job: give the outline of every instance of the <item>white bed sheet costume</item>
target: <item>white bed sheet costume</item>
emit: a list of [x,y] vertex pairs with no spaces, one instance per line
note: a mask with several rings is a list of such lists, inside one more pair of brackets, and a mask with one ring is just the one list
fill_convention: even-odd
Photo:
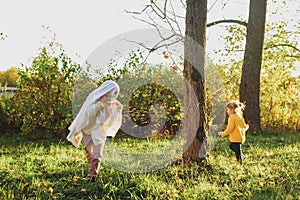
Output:
[[[90,93],[81,108],[79,112],[72,123],[69,127],[70,132],[67,138],[75,147],[79,147],[79,145],[82,139],[83,130],[91,131],[91,136],[95,145],[105,142],[107,136],[111,136],[114,137],[121,126],[122,122],[122,106],[120,102],[116,99],[119,93],[120,89],[118,84],[113,81],[110,80],[106,81],[99,87]],[[102,105],[101,106],[100,99],[104,94],[107,98],[107,102]]]

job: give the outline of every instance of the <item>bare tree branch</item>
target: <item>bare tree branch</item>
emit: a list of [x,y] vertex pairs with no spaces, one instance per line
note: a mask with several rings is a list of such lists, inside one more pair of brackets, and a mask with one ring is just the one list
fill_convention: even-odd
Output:
[[236,49],[238,50],[226,48],[223,50],[230,52],[243,52],[246,50],[242,49]]
[[271,46],[264,48],[267,49],[268,49],[280,47],[289,47],[297,51],[298,52],[300,52],[300,49],[290,44],[272,44],[274,45],[269,45]]
[[170,40],[171,39],[175,37],[179,37],[178,36],[177,34],[173,34],[169,36],[164,38],[158,42],[150,48],[151,47],[148,47],[142,43],[140,43],[135,41],[129,40],[127,40],[125,41],[132,42],[141,46],[147,50],[151,53],[165,46],[172,46],[172,45],[177,43],[183,40],[175,40],[171,42],[167,43],[163,43]]
[[146,62],[147,58],[151,55],[150,54],[163,47],[175,45],[173,44],[176,44],[182,40],[175,40],[171,42],[167,43],[164,42],[168,41],[174,37],[178,36],[177,34],[173,34],[168,37],[164,38],[151,47],[147,47],[145,44],[138,42],[130,40],[126,40],[126,41],[131,42],[137,44],[142,47],[148,51],[148,53],[145,58],[143,62]]
[[[158,4],[155,0],[151,0],[151,4],[147,5],[139,12],[135,12],[125,11],[130,14],[134,14],[134,18],[155,28],[161,39],[161,41],[151,47],[145,45],[137,42],[136,43],[148,51],[147,59],[149,55],[160,48],[177,43],[183,40],[181,27],[178,19],[183,19],[186,17],[177,15],[172,1],[165,0],[161,1],[163,4]],[[235,23],[247,27],[247,23],[240,20],[228,19],[229,20],[223,19],[225,20],[220,20],[206,24],[208,28],[209,27],[223,23]],[[169,42],[169,44],[166,44],[170,38],[166,38],[161,34],[162,29],[166,29],[163,26],[164,24],[167,25],[173,34],[173,36],[180,36],[174,40]],[[179,0],[182,6],[186,7],[184,0]],[[226,0],[226,2],[222,2],[224,8],[230,0]],[[212,9],[214,5],[219,1],[215,0],[213,4],[210,9]],[[142,20],[142,15],[146,15],[148,19],[143,19]],[[166,9],[169,5],[170,9]],[[140,15],[141,17],[135,17]]]
[[166,10],[167,4],[167,0],[165,0],[164,9],[164,14],[165,18],[167,15]]
[[215,0],[215,1],[212,5],[208,10],[209,13],[213,8],[215,5],[219,0]]
[[159,14],[152,5],[151,3],[151,5],[146,5],[144,9],[143,10],[139,12],[133,11],[129,11],[125,9],[125,12],[129,14],[140,15],[141,15],[150,8],[151,10],[152,11],[159,17],[162,19],[166,18],[164,17],[165,16],[160,14],[162,13],[163,15],[163,13],[159,7],[154,3],[152,4],[155,6],[160,12]]
[[183,0],[180,0],[181,3],[184,8],[186,9],[186,5]]
[[[185,16],[181,16],[177,14],[173,11],[174,12],[168,11],[166,12],[172,15],[177,18],[184,19],[185,19]],[[171,4],[171,3],[170,2],[170,4]]]
[[287,55],[287,57],[298,58],[296,59],[300,58],[300,55]]
[[[165,19],[166,17],[165,12],[164,14],[164,10],[163,12],[160,7],[153,1],[152,0],[152,4],[157,8],[160,13],[160,14],[155,10],[153,6],[151,6],[152,9],[157,15],[158,16],[162,19]],[[164,1],[166,2],[167,0]]]
[[143,10],[139,12],[133,11],[129,11],[125,9],[125,12],[130,14],[139,15],[143,14],[150,6],[151,8],[151,5],[146,5],[144,9]]
[[[164,28],[164,27],[158,24],[154,23],[152,23],[143,19],[133,16],[133,18],[147,24],[154,27],[155,28]],[[154,20],[151,18],[152,19],[148,18],[152,21]]]
[[215,25],[223,23],[234,23],[247,27],[247,22],[242,21],[238,20],[230,19],[223,19],[225,20],[220,20],[209,23],[207,25],[208,28]]
[[176,25],[178,29],[180,34],[182,35],[181,29],[177,19],[177,17],[175,13],[175,10],[173,6],[172,2],[171,0],[170,4],[173,14],[172,14],[174,18],[174,22]]
[[223,10],[229,2],[231,0],[226,0],[228,1],[224,3],[222,0],[223,4],[222,2],[223,5],[222,8]]
[[[151,5],[146,5],[144,9],[142,11],[138,12],[126,11],[127,13],[135,15],[134,17],[136,19],[150,25],[151,26],[155,28],[161,37],[163,36],[160,33],[159,28],[163,29],[165,28],[161,25],[163,24],[167,24],[172,33],[179,35],[177,34],[182,34],[182,33],[177,17],[179,17],[184,18],[181,16],[176,15],[175,10],[171,1],[163,0],[163,5],[162,9],[154,0],[151,0]],[[135,17],[137,15],[142,15],[145,14],[148,18],[148,20],[143,19],[139,17]],[[152,17],[153,15],[157,17],[161,20],[161,23],[156,19]],[[169,11],[168,12],[167,7],[169,4],[172,10],[173,11]]]

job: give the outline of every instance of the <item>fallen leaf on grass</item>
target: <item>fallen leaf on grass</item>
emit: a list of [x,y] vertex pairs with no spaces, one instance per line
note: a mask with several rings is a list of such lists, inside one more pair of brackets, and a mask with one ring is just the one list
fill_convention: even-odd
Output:
[[53,188],[51,187],[49,187],[48,190],[49,193],[53,193]]
[[265,156],[269,156],[273,155],[273,152],[267,152],[265,155]]
[[278,181],[282,183],[283,184],[287,182],[287,180],[281,177],[277,179],[279,180]]
[[227,189],[229,189],[229,187],[225,182],[224,187]]
[[290,167],[289,172],[294,173],[295,171],[292,167],[291,169]]

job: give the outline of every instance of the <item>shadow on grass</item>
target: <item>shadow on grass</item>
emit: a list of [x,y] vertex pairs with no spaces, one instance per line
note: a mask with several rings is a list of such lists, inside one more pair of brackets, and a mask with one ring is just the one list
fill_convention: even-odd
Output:
[[20,133],[8,133],[0,134],[0,148],[5,147],[9,148],[10,147],[24,146],[32,144],[37,144],[35,145],[41,146],[48,147],[54,144],[59,144],[57,143],[65,144],[67,140],[63,139],[60,139],[49,133],[40,131],[40,134],[35,133],[31,135],[23,135]]

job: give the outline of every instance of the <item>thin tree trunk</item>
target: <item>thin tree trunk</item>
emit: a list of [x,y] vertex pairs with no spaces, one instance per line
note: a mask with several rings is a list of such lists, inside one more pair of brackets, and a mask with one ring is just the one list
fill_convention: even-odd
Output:
[[260,108],[260,75],[262,59],[265,26],[266,12],[267,0],[251,0],[250,3],[249,16],[247,28],[246,46],[245,48],[244,61],[242,69],[242,74],[240,86],[240,101],[245,102],[246,104],[246,108],[244,114],[245,119],[250,125],[250,130],[255,131],[261,131]]

